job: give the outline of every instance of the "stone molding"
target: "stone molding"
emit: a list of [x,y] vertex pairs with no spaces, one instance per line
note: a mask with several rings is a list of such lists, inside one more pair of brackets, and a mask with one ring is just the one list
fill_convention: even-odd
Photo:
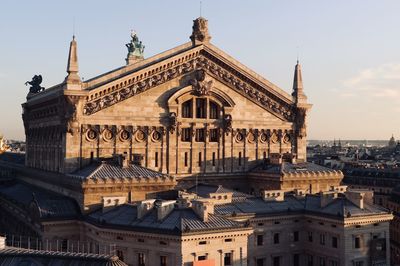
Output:
[[[212,55],[203,50],[198,56],[191,59],[183,60],[181,64],[168,68],[162,71],[154,74],[138,80],[132,84],[125,82],[119,89],[96,98],[85,103],[83,110],[84,115],[90,115],[152,88],[177,78],[189,75],[188,77],[192,76],[191,73],[195,71],[205,73],[249,99],[283,120],[293,122],[295,118],[293,105],[280,98],[266,88],[260,85],[244,75],[228,66],[228,65]],[[188,85],[194,85],[187,81]],[[199,89],[203,88],[205,87],[200,85]]]

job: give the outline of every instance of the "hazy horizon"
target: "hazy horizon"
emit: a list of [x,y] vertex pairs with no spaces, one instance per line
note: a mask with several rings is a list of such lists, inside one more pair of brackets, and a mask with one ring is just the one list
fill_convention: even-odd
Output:
[[[299,1],[251,1],[223,0],[219,1],[203,0],[202,16],[208,19],[212,43],[287,92],[291,93],[294,67],[298,53],[302,67],[305,93],[313,107],[308,118],[308,140],[321,140],[345,139],[354,140],[388,140],[393,134],[396,139],[400,139],[400,38],[398,33],[400,2],[393,0],[378,1],[369,0],[324,2],[315,0]],[[78,44],[80,75],[86,80],[124,65],[127,51],[125,45],[130,40],[130,30],[135,29],[146,47],[144,57],[149,57],[189,41],[193,19],[199,16],[199,1],[152,1],[144,2],[122,1],[114,2],[89,0],[84,2],[75,0],[59,2],[49,1],[6,1],[2,3],[0,21],[1,47],[0,80],[1,97],[0,108],[0,132],[8,139],[24,139],[21,106],[29,89],[23,84],[35,74],[43,74],[43,86],[47,88],[62,82],[66,75],[66,59],[75,21],[75,33]]]

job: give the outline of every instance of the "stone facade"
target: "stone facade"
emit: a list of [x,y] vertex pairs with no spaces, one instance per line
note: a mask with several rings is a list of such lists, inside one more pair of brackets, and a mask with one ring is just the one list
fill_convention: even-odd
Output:
[[77,51],[75,38],[71,43],[67,77],[65,82],[30,97],[23,105],[24,111],[23,117],[27,138],[26,166],[63,173],[72,173],[96,159],[124,153],[128,154],[132,161],[139,161],[145,167],[181,178],[198,174],[228,174],[245,172],[269,157],[273,153],[293,153],[298,161],[306,160],[306,112],[312,106],[307,103],[302,88],[300,65],[296,65],[293,97],[242,65],[214,46],[209,42],[207,26],[198,18],[194,25],[202,25],[202,31],[193,33],[192,38],[195,42],[182,45],[161,54],[124,67],[84,82],[80,81],[78,74]]

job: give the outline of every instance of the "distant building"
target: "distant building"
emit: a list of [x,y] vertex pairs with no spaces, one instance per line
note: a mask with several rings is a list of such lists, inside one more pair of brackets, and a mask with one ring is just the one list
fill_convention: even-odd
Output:
[[396,147],[396,143],[397,144],[393,135],[392,136],[390,139],[388,143],[388,147],[391,148],[392,148]]

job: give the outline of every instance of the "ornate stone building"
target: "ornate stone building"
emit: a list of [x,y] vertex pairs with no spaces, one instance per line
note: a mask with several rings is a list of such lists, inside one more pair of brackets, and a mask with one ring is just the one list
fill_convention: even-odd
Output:
[[[23,116],[27,143],[26,166],[70,176],[83,171],[94,163],[109,157],[121,155],[130,163],[173,177],[183,186],[191,185],[198,181],[221,184],[248,192],[268,188],[268,179],[248,178],[248,173],[257,167],[260,176],[260,165],[277,160],[280,165],[282,160],[294,165],[306,162],[306,116],[311,107],[304,93],[300,64],[296,63],[293,86],[293,94],[289,94],[240,63],[210,43],[207,20],[200,17],[194,21],[191,41],[160,54],[144,59],[143,54],[144,46],[133,31],[131,41],[128,45],[127,65],[83,82],[78,73],[77,43],[74,37],[70,45],[67,70],[68,74],[63,82],[45,90],[40,87],[41,76],[36,76],[31,83],[32,87],[23,106]],[[290,187],[277,184],[273,189],[288,188],[310,189],[317,192],[339,184],[342,177],[341,173],[324,169],[320,171],[309,170],[303,165],[298,168],[305,168],[296,178],[300,182],[290,182]],[[275,177],[279,179],[282,173],[275,173]],[[321,174],[330,176],[318,179]],[[148,191],[163,190],[159,187]],[[133,190],[124,190],[125,195]]]
[[243,65],[210,43],[207,20],[198,17],[194,22],[189,42],[147,59],[143,58],[144,46],[132,31],[125,66],[83,82],[78,74],[77,42],[74,37],[70,45],[66,78],[62,83],[47,89],[40,87],[42,76],[36,75],[30,83],[31,88],[23,107],[23,118],[26,134],[27,151],[24,166],[13,155],[0,156],[0,167],[12,172],[16,177],[0,179],[0,212],[0,231],[36,239],[39,249],[73,252],[103,253],[113,244],[118,258],[130,265],[182,265],[187,266],[222,265],[226,266],[301,265],[383,265],[389,264],[388,248],[388,223],[393,216],[385,210],[372,204],[372,195],[367,192],[346,191],[339,185],[343,176],[341,171],[332,170],[306,162],[306,116],[311,107],[304,93],[300,64],[296,63],[292,95],[287,93]]

